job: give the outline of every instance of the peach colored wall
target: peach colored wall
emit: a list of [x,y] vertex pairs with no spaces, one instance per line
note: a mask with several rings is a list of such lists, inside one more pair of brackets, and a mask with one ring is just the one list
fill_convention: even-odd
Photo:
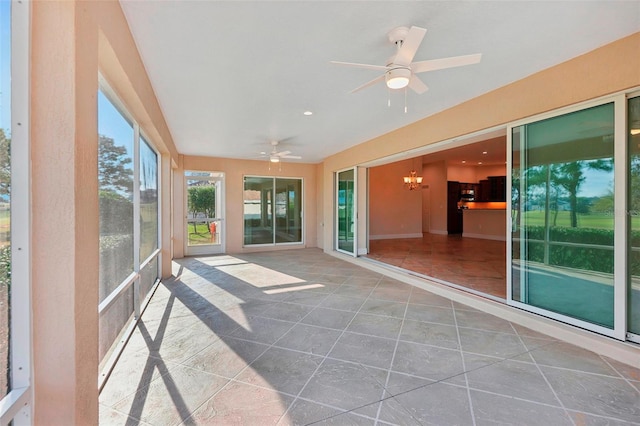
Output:
[[316,195],[315,200],[316,206],[316,247],[323,247],[324,243],[324,229],[325,223],[321,220],[320,216],[323,211],[323,177],[323,164],[321,163],[316,165],[315,171],[316,181]]
[[447,234],[447,207],[446,203],[447,197],[447,167],[445,161],[440,161],[423,166],[423,184],[428,185],[430,198],[429,211],[429,232],[439,234]]
[[[37,1],[31,2],[31,124],[32,303],[34,424],[98,424],[98,315],[99,217],[97,178],[97,95],[99,70],[152,143],[162,152],[162,173],[167,173],[177,153],[118,1],[107,0],[95,2]],[[162,230],[163,276],[170,268],[170,210],[164,197],[161,205],[164,222]]]
[[473,183],[477,182],[476,174],[476,167],[472,166],[457,166],[447,165],[447,180],[451,181],[455,181],[469,183]]
[[97,34],[92,15],[74,2],[34,2],[32,6],[31,117],[32,285],[34,424],[96,424],[98,419],[98,314],[98,269],[99,233],[98,218],[96,97],[97,91]]
[[407,176],[411,170],[416,168],[415,161],[405,160],[369,169],[369,231],[371,239],[414,237],[422,234],[422,189],[410,191],[403,185],[403,176]]
[[488,166],[478,166],[475,168],[476,176],[475,175],[476,181],[474,182],[478,182],[481,180],[486,179],[490,176],[506,176],[506,165],[490,165]]
[[[580,56],[497,89],[404,127],[373,139],[326,158],[324,164],[324,203],[323,220],[331,216],[334,208],[330,182],[335,171],[401,152],[501,125],[530,116],[606,95],[640,86],[640,57],[637,53],[640,42],[640,31]],[[324,251],[332,251],[332,246],[328,243],[333,232],[333,227],[324,227]],[[431,199],[437,198],[432,194]]]
[[[316,177],[317,165],[313,164],[289,163],[283,162],[279,171],[277,165],[271,164],[271,171],[267,161],[240,160],[222,158],[183,156],[183,168],[178,172],[183,174],[185,170],[225,172],[225,211],[226,253],[237,253],[255,251],[278,250],[307,247],[317,247],[317,217],[316,204],[317,192]],[[298,245],[281,245],[273,247],[243,247],[244,224],[243,217],[243,188],[245,175],[268,176],[300,178],[304,179],[303,197],[304,201],[303,211],[304,217],[304,244]],[[182,210],[184,203],[184,189],[182,185],[175,185],[176,195],[176,217],[179,217],[177,212]],[[184,225],[181,227],[183,233]]]

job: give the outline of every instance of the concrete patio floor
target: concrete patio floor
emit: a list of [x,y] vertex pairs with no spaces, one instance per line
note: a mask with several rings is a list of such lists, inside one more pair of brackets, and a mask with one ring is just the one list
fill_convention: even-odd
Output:
[[101,425],[175,424],[293,425],[322,424],[345,425],[473,425],[496,424],[537,425],[609,425],[640,424],[640,370],[568,344],[431,293],[330,256],[317,248],[263,253],[186,258],[175,262],[174,278],[161,282],[100,396],[100,421]]

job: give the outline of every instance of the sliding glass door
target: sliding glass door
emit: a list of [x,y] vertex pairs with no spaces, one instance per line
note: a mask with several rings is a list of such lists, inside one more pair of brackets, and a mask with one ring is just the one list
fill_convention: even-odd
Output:
[[614,335],[616,288],[614,279],[616,267],[614,243],[617,231],[624,228],[624,221],[616,220],[615,213],[619,195],[614,190],[615,102],[609,102],[517,126],[511,128],[512,164],[511,203],[511,277],[510,302],[526,309],[605,334]]
[[628,100],[628,175],[629,179],[628,190],[629,215],[628,252],[628,329],[631,339],[640,343],[640,93]]
[[356,220],[357,216],[356,201],[357,203],[356,184],[356,168],[337,172],[336,187],[336,249],[337,251],[349,254],[355,257],[357,254],[357,225]]

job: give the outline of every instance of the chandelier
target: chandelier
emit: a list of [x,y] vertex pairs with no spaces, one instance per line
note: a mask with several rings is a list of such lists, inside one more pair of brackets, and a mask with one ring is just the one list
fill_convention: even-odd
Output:
[[410,190],[414,190],[419,188],[422,183],[423,179],[423,177],[417,175],[416,171],[412,170],[410,173],[410,176],[407,176],[403,177],[404,184],[407,185],[408,189]]

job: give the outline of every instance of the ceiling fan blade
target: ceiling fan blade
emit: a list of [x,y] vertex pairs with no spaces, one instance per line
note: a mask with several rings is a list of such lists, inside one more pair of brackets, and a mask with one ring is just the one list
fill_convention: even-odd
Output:
[[367,69],[378,70],[385,70],[385,71],[389,68],[385,66],[375,65],[366,64],[354,63],[335,61],[330,61],[330,63],[340,65]]
[[471,55],[467,55],[431,60],[416,62],[412,63],[410,67],[413,73],[419,73],[443,69],[474,64],[480,62],[482,54],[473,54]]
[[280,156],[280,158],[289,159],[299,159],[303,158],[301,156],[291,155],[287,155],[283,156]]
[[411,63],[425,35],[427,30],[423,28],[412,26],[402,44],[393,62],[395,64],[407,66]]
[[418,94],[422,94],[428,90],[428,86],[414,74],[415,75],[412,75],[409,81],[409,86],[412,90]]
[[355,93],[359,91],[375,84],[385,79],[385,74],[384,74],[380,76],[379,76],[372,80],[350,91],[349,93]]
[[287,155],[291,153],[292,152],[288,150],[286,151],[279,152],[273,153],[276,155],[282,157]]

